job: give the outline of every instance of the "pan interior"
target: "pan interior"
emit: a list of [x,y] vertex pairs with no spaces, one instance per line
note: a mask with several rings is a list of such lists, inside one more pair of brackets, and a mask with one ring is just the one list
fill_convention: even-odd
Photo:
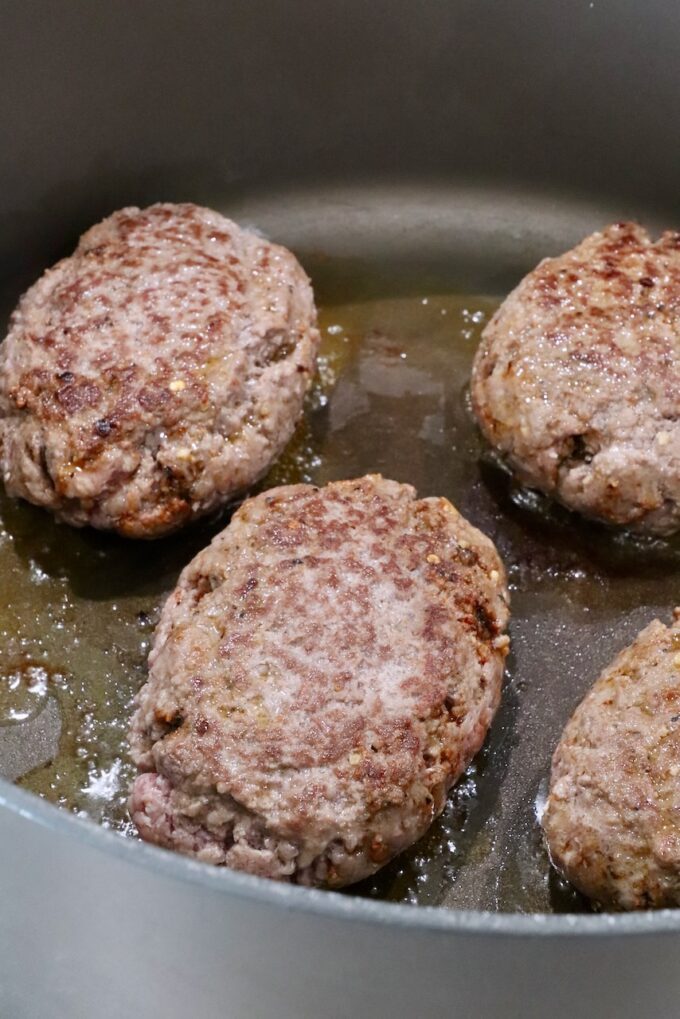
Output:
[[[443,494],[495,540],[508,568],[513,598],[512,650],[503,703],[484,749],[450,797],[446,810],[425,839],[351,894],[418,904],[515,912],[583,911],[589,906],[551,873],[535,818],[561,727],[602,666],[656,614],[667,620],[677,599],[678,542],[640,541],[579,519],[516,487],[488,454],[469,414],[467,392],[470,364],[481,330],[504,293],[543,255],[559,252],[605,222],[635,214],[653,228],[643,211],[553,199],[434,187],[395,190],[373,187],[234,199],[220,207],[239,221],[254,224],[297,251],[316,285],[323,339],[320,371],[297,434],[262,486],[306,480],[320,483],[373,471],[414,484],[421,495]],[[47,799],[134,838],[124,804],[131,773],[124,739],[133,696],[144,679],[145,659],[159,607],[184,564],[228,521],[228,514],[159,543],[139,544],[55,524],[46,513],[0,494],[0,772]],[[7,281],[5,310],[10,311],[25,281]]]

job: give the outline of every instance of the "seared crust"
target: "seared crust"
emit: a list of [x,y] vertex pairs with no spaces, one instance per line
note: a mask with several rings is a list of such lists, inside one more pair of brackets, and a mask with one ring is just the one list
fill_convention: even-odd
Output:
[[676,609],[674,624],[668,628],[656,619],[605,669],[568,724],[553,759],[549,798],[542,822],[553,863],[584,894],[609,907],[631,909],[680,905],[680,609]]
[[185,569],[162,614],[150,658],[149,680],[140,693],[131,731],[132,756],[142,771],[134,785],[129,808],[143,838],[209,861],[277,879],[337,887],[369,875],[421,836],[443,808],[447,792],[480,748],[499,701],[507,639],[508,598],[503,567],[491,541],[464,520],[445,498],[416,499],[412,487],[369,476],[320,488],[304,485],[277,488],[246,502],[221,534]]
[[171,531],[228,501],[260,477],[291,436],[314,365],[318,341],[312,292],[304,272],[289,251],[267,242],[212,211],[189,204],[158,204],[144,210],[127,207],[85,232],[74,254],[47,271],[22,298],[0,352],[0,468],[8,492],[46,507],[71,524],[111,528],[129,537],[154,537]]
[[670,534],[680,528],[680,233],[668,232],[653,244],[645,231],[635,224],[623,223],[594,234],[567,254],[542,261],[510,294],[486,328],[473,368],[472,391],[474,410],[486,437],[508,460],[523,482],[555,497],[571,508],[611,523],[658,534]]

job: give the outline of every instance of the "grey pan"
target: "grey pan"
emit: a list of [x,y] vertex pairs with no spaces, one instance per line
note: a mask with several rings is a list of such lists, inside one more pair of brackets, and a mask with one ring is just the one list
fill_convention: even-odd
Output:
[[[197,199],[259,226],[300,253],[327,303],[337,306],[371,280],[372,296],[412,291],[415,271],[420,293],[502,294],[542,255],[564,248],[607,220],[636,216],[649,225],[680,225],[677,196],[680,11],[664,2],[495,3],[469,0],[358,3],[122,2],[104,7],[83,2],[9,3],[0,6],[0,282],[8,305],[38,270],[69,248],[79,231],[117,206],[160,199]],[[437,1015],[498,1017],[675,1016],[680,995],[680,914],[664,912],[631,916],[526,914],[410,906],[279,886],[194,864],[112,834],[4,782],[0,787],[0,1014],[12,1019],[136,1016],[264,1017]],[[642,558],[639,577],[626,554],[616,570],[601,569],[613,591],[609,612],[597,603],[598,627],[583,629],[580,594],[562,602],[559,587],[532,609],[528,589],[517,592],[516,656],[544,647],[537,671],[559,659],[565,676],[554,690],[534,684],[513,721],[517,775],[545,773],[550,745],[571,707],[600,665],[654,613],[668,614],[677,586],[677,548]],[[490,503],[470,495],[467,509],[494,524]],[[507,780],[500,798],[513,807],[516,788]],[[524,516],[512,526],[530,533]]]

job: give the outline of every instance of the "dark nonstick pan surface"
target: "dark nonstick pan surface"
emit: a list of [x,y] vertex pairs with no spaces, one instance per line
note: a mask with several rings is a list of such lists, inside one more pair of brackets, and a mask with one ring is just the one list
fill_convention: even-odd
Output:
[[[638,540],[577,518],[517,486],[487,452],[470,415],[467,394],[470,364],[482,328],[506,291],[543,255],[558,253],[591,230],[621,216],[622,210],[581,205],[552,198],[417,185],[399,189],[365,187],[351,192],[336,188],[220,202],[221,211],[259,227],[297,251],[316,285],[323,339],[320,373],[294,441],[262,486],[305,480],[321,483],[373,471],[414,484],[420,495],[444,495],[495,540],[508,568],[512,595],[511,653],[503,703],[484,749],[451,796],[444,815],[421,842],[373,878],[346,893],[411,903],[516,912],[584,911],[589,906],[551,872],[535,817],[545,790],[551,753],[567,718],[602,666],[656,614],[667,620],[679,596],[680,543]],[[133,696],[145,678],[145,660],[159,608],[183,566],[228,520],[228,514],[170,539],[146,545],[58,525],[46,513],[0,495],[0,773],[53,802],[134,838],[124,804],[132,769],[127,758],[126,731]],[[25,281],[8,281],[3,310],[9,313]],[[163,195],[167,199],[205,199],[203,195]]]

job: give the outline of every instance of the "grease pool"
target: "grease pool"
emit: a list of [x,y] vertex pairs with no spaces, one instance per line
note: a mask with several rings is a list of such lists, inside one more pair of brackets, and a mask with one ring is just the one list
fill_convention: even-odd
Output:
[[[488,456],[467,410],[467,385],[471,360],[482,328],[498,301],[482,295],[420,295],[325,305],[320,314],[323,342],[320,375],[309,397],[305,418],[282,459],[263,482],[263,487],[302,480],[320,483],[373,471],[414,484],[420,495],[443,494],[495,540],[508,568],[513,600],[512,651],[503,703],[486,746],[450,798],[447,809],[424,840],[350,893],[453,907],[529,911],[580,910],[588,907],[551,874],[535,817],[553,748],[564,722],[601,667],[655,614],[667,619],[678,596],[679,545],[660,541],[641,543],[577,519],[516,488]],[[159,607],[184,564],[228,521],[228,514],[161,542],[145,545],[55,524],[46,513],[0,496],[0,733],[0,770],[37,794],[134,838],[124,805],[132,770],[127,757],[126,730],[133,697],[145,677],[145,660]]]

